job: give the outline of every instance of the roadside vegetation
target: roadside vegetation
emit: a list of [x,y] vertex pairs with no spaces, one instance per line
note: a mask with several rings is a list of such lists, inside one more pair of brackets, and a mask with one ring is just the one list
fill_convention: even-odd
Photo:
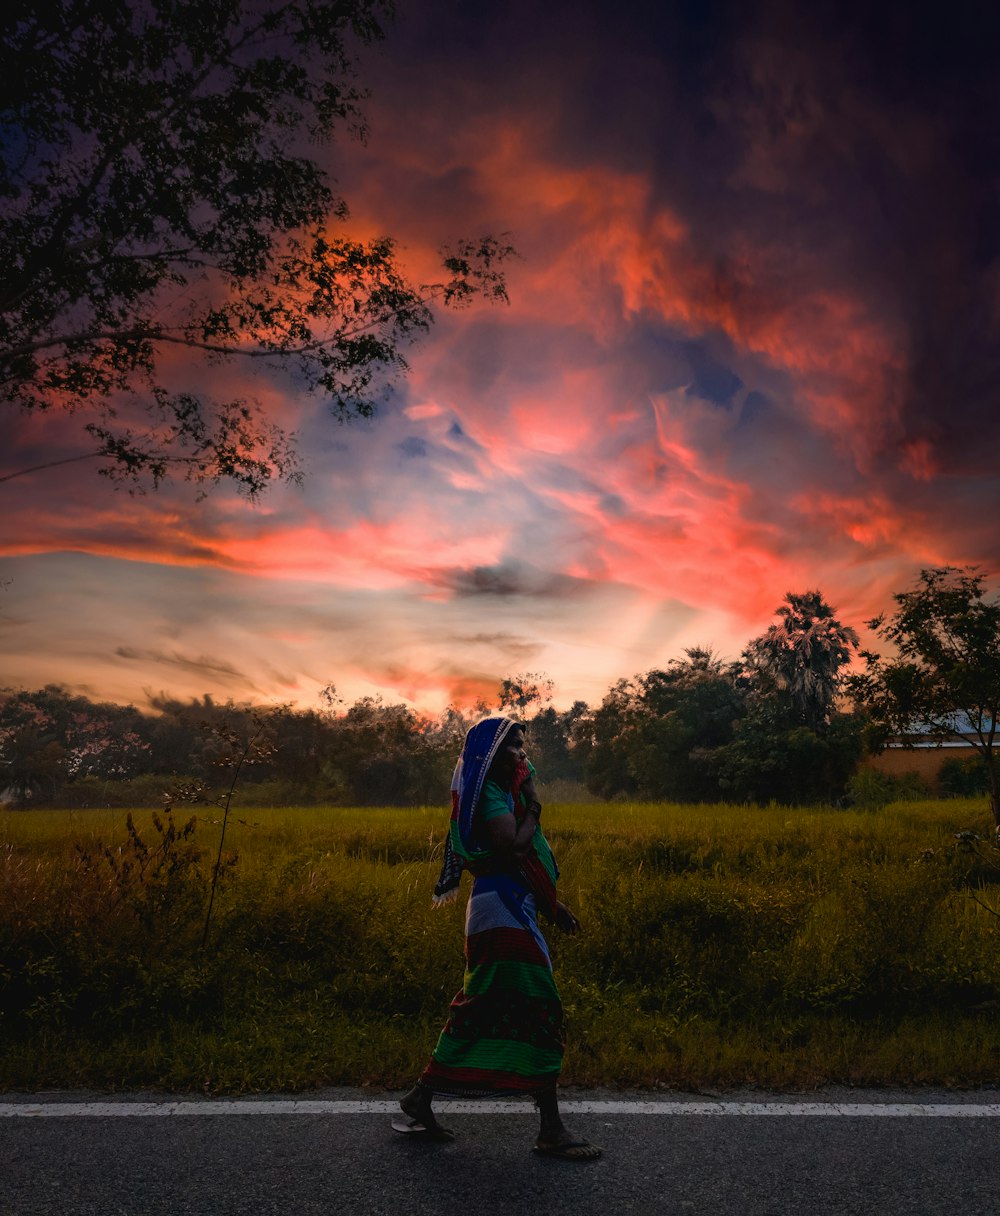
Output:
[[[462,975],[462,902],[440,912],[429,906],[447,818],[442,808],[236,808],[231,813],[207,942],[202,941],[222,813],[33,810],[0,814],[0,1085],[9,1090],[80,1086],[238,1093],[338,1085],[403,1086],[421,1069]],[[1000,857],[985,800],[898,801],[874,811],[621,802],[549,805],[543,818],[564,872],[561,890],[586,927],[578,939],[549,934],[568,1019],[567,1084],[709,1088],[745,1085],[804,1087],[826,1083],[975,1085],[1000,1080]]]

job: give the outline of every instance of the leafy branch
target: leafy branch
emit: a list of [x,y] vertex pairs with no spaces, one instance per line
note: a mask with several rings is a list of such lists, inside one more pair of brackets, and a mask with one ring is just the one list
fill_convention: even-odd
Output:
[[[418,285],[405,274],[393,239],[354,240],[348,233],[348,205],[336,195],[319,148],[342,130],[357,138],[364,133],[355,51],[384,37],[382,0],[231,0],[219,5],[152,5],[135,0],[96,8],[87,0],[60,0],[40,6],[16,0],[0,50],[0,71],[12,85],[0,99],[6,154],[0,161],[0,259],[6,270],[0,301],[0,385],[8,407],[56,418],[83,412],[96,448],[70,460],[98,459],[112,480],[155,484],[173,472],[209,485],[227,479],[252,500],[274,480],[299,477],[294,436],[246,396],[226,402],[176,382],[182,373],[196,381],[204,364],[232,360],[277,371],[326,401],[336,420],[370,416],[396,376],[409,370],[403,349],[432,325],[435,307],[460,308],[475,300],[507,302],[504,263],[514,252],[506,237],[483,236],[442,250],[442,281]],[[1,482],[59,466],[54,460],[4,472]],[[181,374],[169,354],[177,347],[190,353]]]

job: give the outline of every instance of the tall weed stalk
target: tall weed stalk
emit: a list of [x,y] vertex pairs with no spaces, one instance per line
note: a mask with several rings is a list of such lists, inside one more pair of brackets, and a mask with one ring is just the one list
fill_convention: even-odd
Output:
[[220,802],[223,813],[219,841],[215,859],[212,869],[209,897],[201,939],[201,948],[204,949],[207,943],[218,885],[223,866],[223,851],[233,797],[242,769],[251,756],[265,758],[272,750],[264,747],[262,737],[273,716],[273,712],[254,712],[252,719],[254,729],[243,745],[238,733],[227,728],[213,728],[228,746],[230,750],[220,763],[230,766],[232,773],[228,788]]

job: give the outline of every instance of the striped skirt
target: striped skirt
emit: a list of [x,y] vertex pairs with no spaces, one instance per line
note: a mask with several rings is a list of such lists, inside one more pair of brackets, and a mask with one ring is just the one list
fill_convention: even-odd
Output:
[[562,1006],[553,977],[548,947],[538,927],[535,896],[508,875],[476,877],[467,909],[465,945],[466,970],[463,988],[450,1005],[449,1017],[421,1081],[437,1093],[445,1095],[482,1096],[500,1093],[528,1093],[550,1087],[557,1080],[562,1064]]

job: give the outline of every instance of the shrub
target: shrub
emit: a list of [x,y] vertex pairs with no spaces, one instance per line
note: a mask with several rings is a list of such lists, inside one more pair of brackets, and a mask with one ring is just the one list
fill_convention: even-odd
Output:
[[927,785],[916,772],[907,772],[897,776],[866,767],[859,769],[847,783],[847,795],[849,804],[867,810],[879,809],[893,802],[925,799],[930,794]]
[[939,785],[943,793],[955,797],[974,797],[989,794],[989,779],[987,770],[979,756],[961,758],[956,757],[948,759],[942,764],[938,778]]

